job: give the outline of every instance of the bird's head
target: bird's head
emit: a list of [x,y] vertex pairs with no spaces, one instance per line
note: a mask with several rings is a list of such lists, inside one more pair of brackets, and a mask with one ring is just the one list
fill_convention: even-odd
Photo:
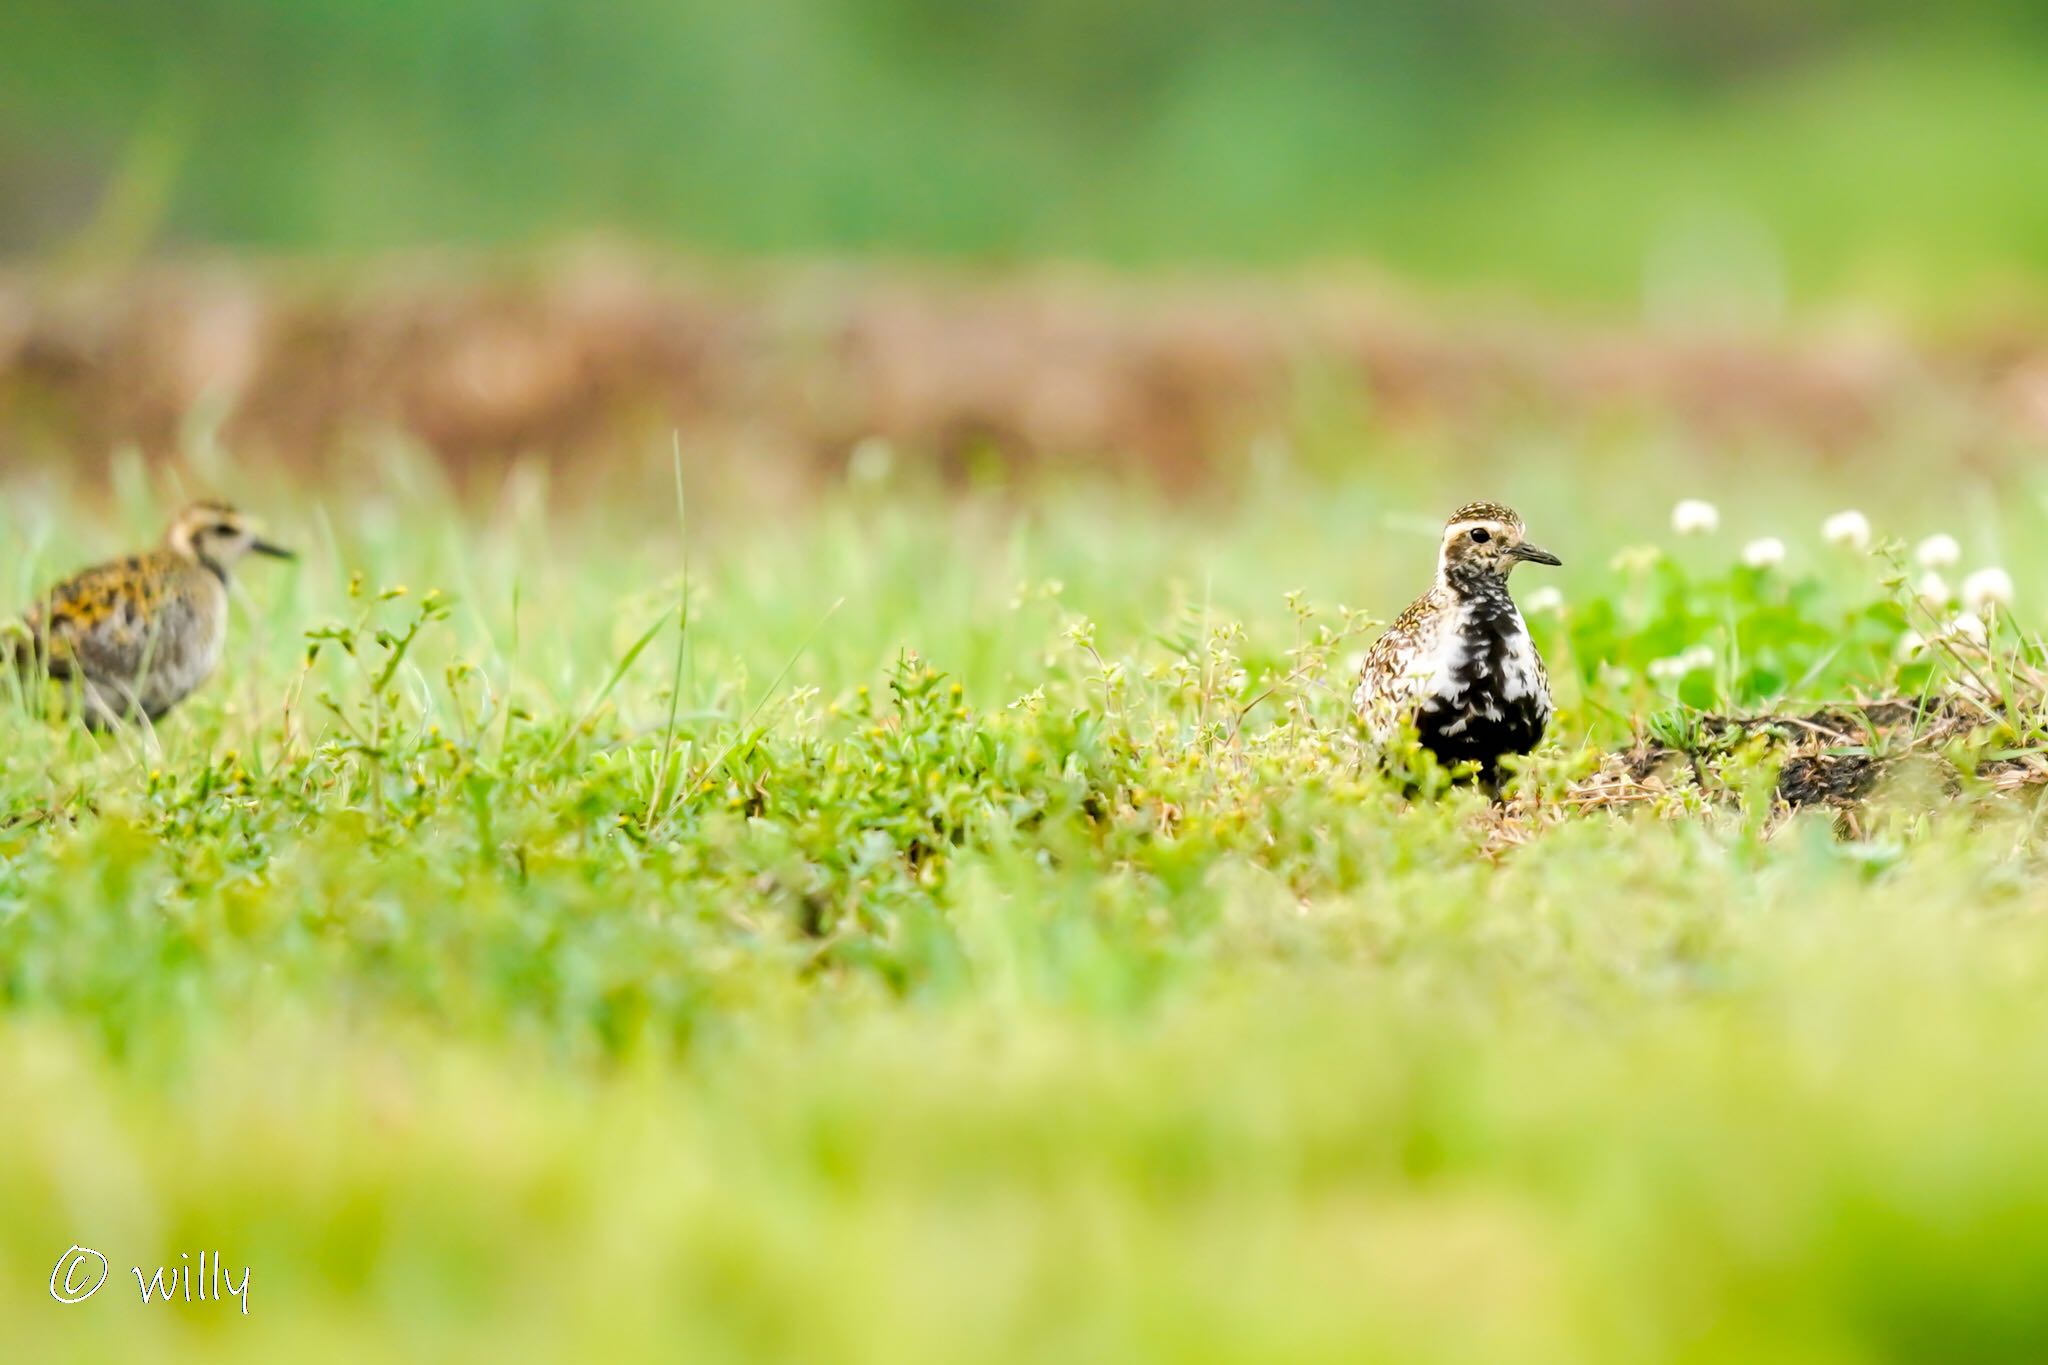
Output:
[[174,553],[205,566],[223,577],[243,557],[251,553],[282,559],[296,558],[293,552],[263,539],[253,522],[230,505],[216,501],[201,501],[188,506],[173,520],[165,536],[166,544]]
[[1477,502],[1459,508],[1449,519],[1444,530],[1439,559],[1439,579],[1450,584],[1478,579],[1505,580],[1516,564],[1524,561],[1554,566],[1562,563],[1555,555],[1527,541],[1521,517],[1512,509],[1499,503]]

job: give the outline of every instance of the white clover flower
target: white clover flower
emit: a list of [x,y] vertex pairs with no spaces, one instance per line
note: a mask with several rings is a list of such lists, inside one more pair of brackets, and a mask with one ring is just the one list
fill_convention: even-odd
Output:
[[1941,627],[1940,635],[1946,637],[1962,637],[1974,643],[1984,643],[1987,638],[1987,631],[1983,620],[1977,615],[1965,613],[1954,617]]
[[1672,514],[1672,527],[1675,533],[1682,536],[1712,533],[1718,529],[1720,522],[1718,509],[1714,504],[1700,499],[1687,499],[1679,502],[1674,506]]
[[2003,568],[1993,566],[1974,571],[1964,579],[1961,590],[1964,603],[1973,612],[1982,614],[1993,608],[2009,606],[2013,599],[2015,591],[2013,580]]
[[1689,647],[1675,655],[1655,660],[1645,667],[1653,681],[1667,684],[1679,682],[1690,673],[1712,667],[1716,656],[1710,646],[1701,644]]
[[1615,572],[1637,575],[1647,572],[1663,559],[1663,552],[1658,547],[1651,545],[1639,545],[1624,548],[1616,553],[1609,562],[1609,569]]
[[1925,651],[1928,643],[1925,637],[1917,631],[1908,629],[1898,640],[1895,651],[1895,657],[1902,662],[1909,661],[1917,657]]
[[1934,611],[1944,610],[1954,599],[1953,590],[1941,574],[1929,568],[1918,580],[1914,591],[1924,606]]
[[1674,684],[1682,680],[1690,670],[1682,656],[1671,656],[1652,660],[1645,668],[1652,681],[1664,684]]
[[1961,553],[1960,546],[1954,537],[1946,533],[1936,533],[1923,539],[1915,549],[1915,559],[1923,568],[1938,569],[1951,567],[1959,562]]
[[1560,589],[1553,585],[1544,585],[1529,593],[1525,600],[1526,610],[1531,613],[1553,613],[1562,611],[1564,604],[1564,598]]
[[1948,680],[1944,691],[1950,695],[1966,697],[1981,704],[1997,704],[1999,700],[1998,694],[1987,680],[1978,675],[1973,669]]
[[1763,570],[1773,568],[1783,563],[1787,552],[1784,542],[1776,537],[1768,536],[1755,539],[1744,546],[1742,553],[1742,563],[1753,569]]
[[858,441],[850,453],[847,472],[850,482],[871,485],[883,483],[888,479],[895,463],[895,453],[891,444],[885,439],[875,436],[869,436]]
[[1822,531],[1824,539],[1831,545],[1861,551],[1868,550],[1872,537],[1872,529],[1868,518],[1860,511],[1849,509],[1834,513],[1824,521]]

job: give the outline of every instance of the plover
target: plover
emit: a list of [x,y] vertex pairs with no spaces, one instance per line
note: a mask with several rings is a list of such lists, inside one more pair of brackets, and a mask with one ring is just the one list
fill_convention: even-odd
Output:
[[1499,758],[1529,752],[1542,737],[1552,711],[1546,670],[1507,587],[1508,575],[1519,562],[1560,565],[1558,557],[1525,541],[1522,520],[1512,509],[1498,503],[1474,502],[1455,511],[1444,528],[1434,585],[1403,612],[1367,651],[1353,703],[1375,742],[1385,747],[1407,727],[1445,766],[1476,762],[1479,780],[1489,793],[1497,793]]
[[101,729],[139,714],[154,722],[200,686],[216,670],[225,642],[230,571],[248,553],[291,559],[292,553],[262,539],[247,519],[224,502],[204,501],[184,509],[171,524],[160,547],[85,570],[50,589],[26,611],[22,623],[30,647],[12,651],[22,672],[46,675],[75,689],[86,723]]

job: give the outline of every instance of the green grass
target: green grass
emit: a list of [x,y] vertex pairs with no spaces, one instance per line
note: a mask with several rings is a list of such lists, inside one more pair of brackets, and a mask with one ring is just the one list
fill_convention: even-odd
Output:
[[[2048,932],[2034,801],[1902,781],[1844,839],[1831,814],[1774,808],[1765,753],[1720,760],[1721,797],[1560,814],[1567,786],[1639,725],[1685,712],[1944,686],[1958,659],[1893,660],[1907,618],[1886,559],[1819,545],[1818,516],[1849,500],[1779,471],[1709,539],[1678,542],[1663,528],[1670,501],[1699,487],[1519,478],[1533,533],[1564,556],[1562,611],[1534,614],[1565,712],[1522,790],[1560,819],[1501,818],[1467,790],[1412,802],[1362,759],[1343,702],[1364,611],[1389,616],[1426,578],[1435,519],[1462,495],[1448,475],[1310,481],[1275,473],[1224,505],[1171,505],[1124,488],[1010,488],[943,501],[915,487],[845,489],[770,513],[728,497],[693,509],[686,548],[653,457],[631,496],[556,497],[531,474],[468,506],[402,465],[380,491],[241,488],[307,560],[247,576],[226,675],[156,734],[97,739],[8,707],[0,735],[0,1336],[10,1359],[1531,1360],[2032,1358],[2048,1324]],[[2016,479],[1987,518],[1961,488],[1866,507],[1887,537],[1949,529],[2023,585],[1982,666],[2007,679],[2038,660],[2034,488]],[[22,484],[0,521],[16,601],[54,571],[146,532],[159,499],[129,470],[111,513]],[[251,1272],[249,1303],[140,1305],[130,1275],[205,1249]],[[50,1270],[74,1242],[103,1251],[114,1273],[87,1303],[53,1303]],[[1751,531],[1784,534],[1792,555],[1766,574],[1733,563]],[[1986,728],[1984,749],[2039,745],[2031,706]],[[1665,683],[1649,665],[1701,644],[1715,663]]]

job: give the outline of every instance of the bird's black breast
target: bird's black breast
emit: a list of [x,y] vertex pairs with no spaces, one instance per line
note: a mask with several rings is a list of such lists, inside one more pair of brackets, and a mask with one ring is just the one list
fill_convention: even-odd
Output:
[[1527,648],[1525,627],[1504,588],[1474,592],[1463,599],[1459,635],[1463,647],[1456,665],[1448,669],[1431,693],[1420,699],[1415,719],[1419,741],[1446,765],[1475,761],[1488,771],[1501,755],[1528,753],[1540,741],[1549,717],[1549,701],[1541,677],[1523,674],[1513,696],[1507,695],[1517,649]]

